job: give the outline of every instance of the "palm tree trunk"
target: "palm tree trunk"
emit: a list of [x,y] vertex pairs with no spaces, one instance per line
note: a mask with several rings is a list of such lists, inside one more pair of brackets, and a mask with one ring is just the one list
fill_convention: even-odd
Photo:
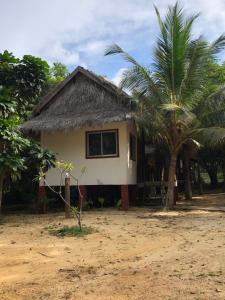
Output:
[[172,208],[173,208],[174,204],[174,190],[175,184],[176,166],[177,158],[177,154],[174,150],[174,152],[171,152],[171,156],[170,160],[169,169],[168,182],[167,189],[166,202],[165,209],[168,210]]

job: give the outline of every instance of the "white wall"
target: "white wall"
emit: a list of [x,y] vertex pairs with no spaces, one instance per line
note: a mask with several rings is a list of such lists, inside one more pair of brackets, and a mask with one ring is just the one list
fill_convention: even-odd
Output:
[[[136,184],[137,182],[137,131],[134,122],[129,122],[127,125],[127,152],[127,173],[128,183],[131,184]],[[136,161],[134,161],[130,160],[129,137],[131,132],[136,138]]]
[[[81,175],[80,171],[82,167],[86,167],[86,172],[81,177],[79,181],[80,185],[111,185],[132,184],[136,184],[136,162],[131,161],[129,158],[129,133],[132,132],[136,135],[136,130],[133,123],[123,122],[116,122],[114,123],[106,124],[102,126],[72,130],[49,133],[42,133],[41,138],[41,142],[42,146],[51,150],[56,154],[57,160],[61,160],[72,163],[74,167],[72,174],[77,177]],[[119,141],[119,157],[103,158],[96,158],[86,159],[86,149],[85,132],[93,130],[106,130],[109,129],[118,129]],[[52,168],[52,169],[48,171],[46,178],[49,185],[55,186],[59,185],[60,176],[57,170]]]

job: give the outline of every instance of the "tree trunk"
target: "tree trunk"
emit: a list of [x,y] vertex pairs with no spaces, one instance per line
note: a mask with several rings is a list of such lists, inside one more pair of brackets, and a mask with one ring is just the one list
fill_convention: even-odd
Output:
[[223,189],[225,192],[225,163],[224,161],[222,165],[223,177]]
[[65,216],[66,218],[70,218],[71,216],[71,212],[70,197],[70,177],[66,177],[65,180]]
[[0,174],[0,215],[2,211],[2,206],[3,192],[3,184],[4,178],[2,174]]
[[145,180],[145,136],[143,128],[142,127],[141,134],[141,177],[143,183]]
[[187,200],[191,200],[192,198],[192,190],[191,181],[190,164],[190,160],[187,153],[185,151],[184,156],[184,179],[185,195],[185,199]]
[[168,179],[167,192],[166,198],[165,209],[168,210],[172,208],[173,208],[174,204],[174,195],[175,179],[176,171],[177,153],[175,152],[171,152],[171,156],[170,160],[169,169]]
[[218,183],[217,172],[217,168],[211,168],[207,170],[208,172],[208,176],[209,174],[211,184],[211,188],[214,189],[217,187]]
[[197,164],[197,178],[199,193],[201,196],[203,193],[203,181],[201,175],[200,165],[198,161]]

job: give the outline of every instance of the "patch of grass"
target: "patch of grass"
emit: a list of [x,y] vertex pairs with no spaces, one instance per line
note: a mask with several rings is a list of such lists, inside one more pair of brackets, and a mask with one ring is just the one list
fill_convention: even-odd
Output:
[[91,234],[93,231],[94,230],[90,227],[83,226],[81,231],[78,226],[63,226],[63,227],[56,229],[50,229],[49,232],[52,235],[59,236],[57,237],[74,236],[81,237],[87,235],[87,234]]

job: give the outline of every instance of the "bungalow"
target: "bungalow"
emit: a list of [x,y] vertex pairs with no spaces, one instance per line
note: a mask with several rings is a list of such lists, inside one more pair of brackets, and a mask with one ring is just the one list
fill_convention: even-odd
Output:
[[[82,167],[86,167],[86,172],[80,179],[80,184],[84,193],[87,194],[95,187],[116,187],[120,190],[123,208],[128,208],[129,204],[129,194],[132,186],[136,186],[137,180],[137,133],[135,124],[130,111],[130,97],[123,91],[107,80],[81,67],[77,67],[67,78],[41,100],[35,108],[31,119],[24,123],[21,128],[23,132],[30,135],[34,134],[40,136],[40,141],[42,146],[51,150],[56,154],[57,159],[72,163],[75,167],[73,174],[78,177]],[[47,172],[46,179],[51,186],[55,186],[59,185],[59,176],[56,169],[52,168]]]

